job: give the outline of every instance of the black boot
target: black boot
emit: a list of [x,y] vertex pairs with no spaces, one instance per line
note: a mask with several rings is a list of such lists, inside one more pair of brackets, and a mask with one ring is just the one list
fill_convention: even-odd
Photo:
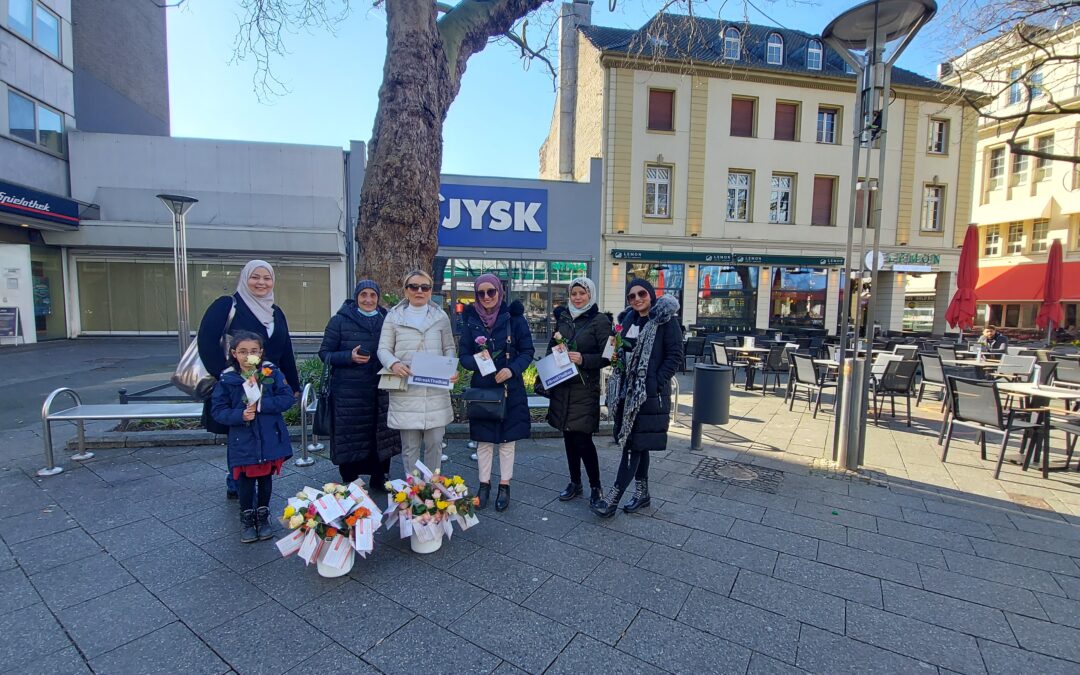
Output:
[[227,489],[226,494],[226,500],[238,500],[239,498],[238,494],[235,490]]
[[256,526],[256,515],[253,509],[242,510],[240,515],[241,525],[241,534],[240,539],[241,543],[252,543],[258,540],[258,532]]
[[570,482],[566,487],[559,495],[559,501],[569,501],[582,494],[582,486],[580,483]]
[[606,499],[600,499],[595,505],[591,505],[590,508],[597,516],[604,518],[610,518],[615,514],[618,508],[618,503],[625,489],[617,485],[613,485],[610,489]]
[[596,486],[591,488],[589,502],[590,508],[596,507],[597,504],[601,501],[603,497],[602,492],[602,487]]
[[510,499],[510,489],[508,484],[499,484],[495,506],[497,512],[505,511],[508,508]]
[[641,509],[651,505],[651,499],[648,490],[648,479],[636,480],[636,489],[634,494],[630,501],[623,507],[625,512],[629,513],[633,513]]
[[368,493],[380,493],[385,494],[386,492],[385,484],[387,481],[385,474],[373,474],[368,484]]
[[490,483],[480,483],[477,493],[477,496],[479,500],[478,508],[482,509],[486,508],[490,495]]
[[258,507],[256,513],[256,523],[257,535],[259,540],[268,540],[274,537],[273,526],[269,516],[269,507]]

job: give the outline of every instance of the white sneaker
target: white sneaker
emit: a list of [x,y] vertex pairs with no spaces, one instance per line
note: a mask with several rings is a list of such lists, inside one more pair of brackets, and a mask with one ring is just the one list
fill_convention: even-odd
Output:
[[442,454],[441,457],[441,461],[445,462],[449,459],[447,455],[446,454]]
[[478,460],[477,454],[475,453],[471,453],[470,458],[471,460],[476,461]]
[[468,440],[467,447],[470,449],[476,449],[477,447],[477,442],[475,441],[470,440],[469,442]]

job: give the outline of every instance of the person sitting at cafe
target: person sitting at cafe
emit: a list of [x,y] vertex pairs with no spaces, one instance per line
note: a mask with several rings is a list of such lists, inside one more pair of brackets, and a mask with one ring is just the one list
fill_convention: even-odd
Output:
[[1005,352],[1008,344],[1007,336],[997,330],[996,326],[988,325],[984,329],[981,337],[977,343],[982,345],[993,352]]

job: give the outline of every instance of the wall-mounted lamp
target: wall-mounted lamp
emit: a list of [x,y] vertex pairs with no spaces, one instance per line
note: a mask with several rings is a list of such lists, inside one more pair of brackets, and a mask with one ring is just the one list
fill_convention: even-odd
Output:
[[664,162],[664,158],[662,154],[663,153],[658,153],[656,161],[658,163],[662,163]]

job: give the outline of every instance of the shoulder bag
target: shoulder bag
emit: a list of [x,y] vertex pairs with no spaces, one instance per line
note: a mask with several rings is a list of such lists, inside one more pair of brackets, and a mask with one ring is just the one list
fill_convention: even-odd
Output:
[[[465,403],[467,416],[470,421],[501,421],[505,418],[506,410],[507,388],[505,384],[495,387],[471,387],[464,390],[462,394],[462,399]],[[505,353],[506,362],[510,362],[510,330],[508,326]]]
[[[216,384],[218,374],[212,374],[208,372],[199,355],[198,346],[198,336],[196,336],[179,360],[178,364],[170,381],[177,389],[197,399],[205,401],[209,399]],[[227,336],[236,312],[236,302],[234,298],[227,320],[219,340],[222,351],[227,357]]]
[[408,387],[407,379],[397,375],[387,368],[382,368],[378,374],[380,377],[378,385],[379,390],[392,392],[396,391],[399,392],[406,391]]
[[[316,401],[316,408],[312,420],[312,433],[319,436],[328,437],[333,436],[333,403],[331,387],[332,372],[328,361],[324,366],[320,387]],[[301,414],[307,414],[302,409]]]

